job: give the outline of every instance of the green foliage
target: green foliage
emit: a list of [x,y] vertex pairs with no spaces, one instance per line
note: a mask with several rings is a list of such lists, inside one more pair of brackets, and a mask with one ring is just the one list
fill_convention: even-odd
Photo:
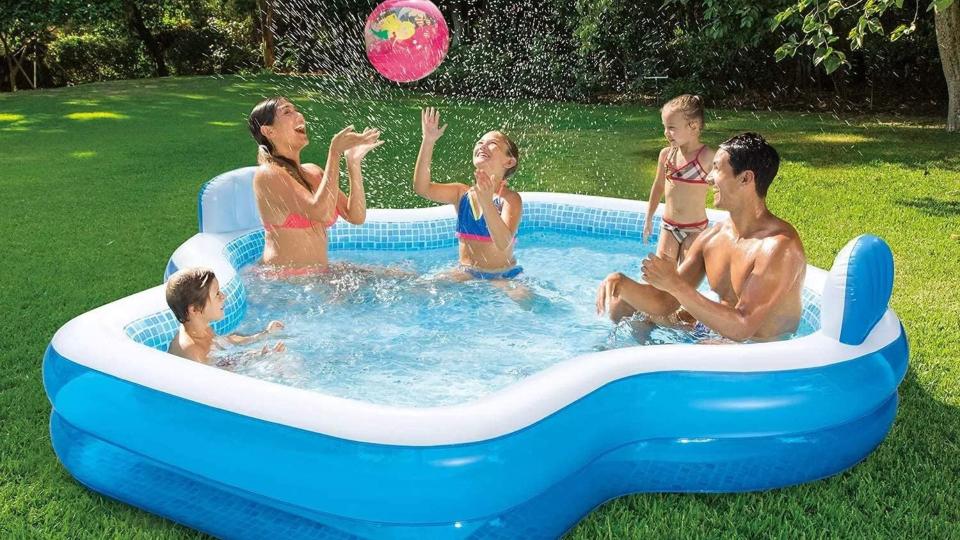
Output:
[[104,80],[146,77],[150,75],[150,67],[143,55],[140,43],[128,38],[92,33],[74,35],[68,34],[57,37],[48,47],[48,59],[52,68],[51,72],[56,84],[60,85],[84,83]]
[[158,32],[159,40],[165,44],[164,51],[166,61],[175,74],[182,75],[234,73],[253,69],[256,65],[259,53],[250,35],[249,28],[243,21],[233,21],[211,17],[196,28],[190,20],[172,21],[173,25],[161,28]]
[[421,82],[418,87],[457,95],[515,97],[523,96],[554,99],[582,99],[594,80],[588,73],[603,68],[588,61],[574,36],[575,13],[570,3],[556,0],[522,6],[511,0],[487,0],[479,10],[480,2],[467,2],[458,16],[466,19],[456,47],[451,48],[447,58],[435,75]]
[[[218,173],[254,163],[255,149],[242,117],[263,96],[291,92],[289,78],[195,77],[101,83],[47,91],[0,95],[0,111],[23,119],[0,121],[0,185],[7,207],[0,215],[0,249],[7,257],[0,283],[0,304],[8,311],[0,320],[0,534],[3,539],[202,539],[201,534],[90,491],[68,475],[51,449],[48,424],[51,406],[43,391],[40,358],[53,333],[69,319],[113,300],[158,285],[169,254],[196,230],[196,195],[201,184]],[[797,227],[812,265],[827,267],[848,239],[869,231],[889,241],[896,261],[896,280],[891,306],[904,322],[910,341],[910,369],[900,391],[901,407],[888,438],[863,462],[841,475],[804,485],[748,494],[644,494],[615,499],[592,512],[567,535],[570,540],[657,538],[956,538],[960,521],[960,326],[960,240],[960,197],[954,191],[960,167],[955,138],[946,137],[930,119],[830,117],[811,114],[714,110],[703,139],[712,145],[739,131],[757,130],[774,143],[784,160],[768,201],[774,211]],[[517,180],[522,191],[557,191],[642,199],[647,196],[663,140],[657,112],[649,108],[567,105],[564,126],[542,126],[536,117],[517,129],[530,140]],[[410,194],[410,172],[420,138],[416,108],[430,100],[454,118],[495,118],[505,116],[503,102],[481,104],[408,94],[405,99],[364,102],[372,118],[397,119],[385,136],[391,141],[367,157],[364,170],[370,207],[411,207],[431,204]],[[313,126],[305,160],[323,160],[328,137],[353,118],[344,118],[342,99],[359,103],[359,97],[336,95],[333,100],[299,100]],[[469,164],[466,126],[453,122],[444,138],[435,155],[436,175],[462,176]],[[130,118],[75,121],[64,115],[84,111],[113,112]]]
[[[822,65],[826,73],[830,74],[843,66],[850,66],[846,54],[838,49],[842,42],[834,32],[833,23],[842,22],[847,11],[856,19],[845,36],[851,50],[863,49],[865,40],[872,34],[884,36],[893,42],[916,31],[917,11],[913,11],[913,19],[908,23],[901,23],[887,34],[880,20],[887,12],[896,12],[898,17],[903,17],[904,0],[829,0],[825,2],[806,0],[795,0],[774,17],[772,29],[776,30],[782,25],[799,25],[801,34],[799,39],[795,33],[774,53],[778,61],[794,56],[800,47],[813,49],[813,65]],[[957,0],[930,0],[927,10],[944,9]]]

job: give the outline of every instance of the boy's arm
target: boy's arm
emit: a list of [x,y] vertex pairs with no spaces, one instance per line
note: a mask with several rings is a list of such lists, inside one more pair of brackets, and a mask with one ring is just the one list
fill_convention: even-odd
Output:
[[264,330],[251,335],[242,335],[234,333],[223,337],[224,339],[233,345],[243,345],[252,343],[262,338],[271,333],[279,330],[283,328],[283,324],[279,321],[271,321],[265,328]]

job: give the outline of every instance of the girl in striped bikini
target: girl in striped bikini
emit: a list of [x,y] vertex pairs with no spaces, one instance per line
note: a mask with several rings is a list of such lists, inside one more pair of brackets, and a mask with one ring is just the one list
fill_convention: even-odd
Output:
[[661,110],[664,134],[670,145],[660,151],[655,180],[651,190],[642,240],[646,243],[651,235],[653,215],[662,198],[665,194],[666,207],[662,219],[662,228],[657,248],[657,256],[673,258],[679,264],[696,237],[706,228],[708,221],[706,214],[707,176],[711,167],[715,151],[699,141],[705,124],[702,100],[699,96],[685,94],[668,101]]

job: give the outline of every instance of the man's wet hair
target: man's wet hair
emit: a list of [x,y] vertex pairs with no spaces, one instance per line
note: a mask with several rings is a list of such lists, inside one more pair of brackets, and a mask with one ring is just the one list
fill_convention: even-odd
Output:
[[719,149],[725,151],[729,156],[729,161],[735,175],[738,175],[747,170],[753,171],[755,178],[755,186],[758,196],[765,198],[771,183],[778,172],[780,160],[778,152],[760,135],[749,131],[730,138],[719,145]]

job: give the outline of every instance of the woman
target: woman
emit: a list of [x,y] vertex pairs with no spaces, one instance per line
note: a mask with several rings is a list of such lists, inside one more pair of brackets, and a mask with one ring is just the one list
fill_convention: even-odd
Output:
[[[264,264],[282,266],[288,271],[299,273],[326,270],[328,263],[328,242],[326,229],[334,224],[339,215],[352,224],[364,223],[366,215],[365,198],[360,164],[365,154],[382,143],[379,130],[369,129],[357,134],[350,125],[332,137],[324,170],[312,163],[301,164],[300,152],[309,143],[304,117],[288,99],[276,97],[261,101],[249,115],[250,132],[259,145],[258,160],[260,166],[255,173],[253,187],[265,233],[265,246],[262,260]],[[339,189],[340,155],[346,155],[350,184],[350,195],[346,195]]]

